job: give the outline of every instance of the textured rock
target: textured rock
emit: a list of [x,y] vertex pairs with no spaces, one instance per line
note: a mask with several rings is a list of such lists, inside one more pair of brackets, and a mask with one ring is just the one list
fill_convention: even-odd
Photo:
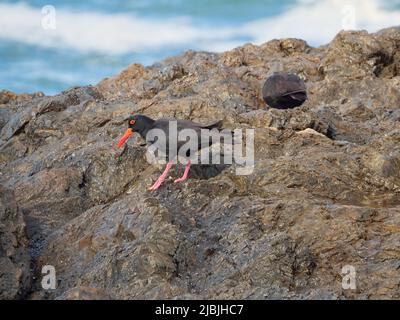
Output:
[[14,299],[24,297],[30,288],[31,277],[30,268],[30,259],[28,251],[28,241],[25,230],[25,224],[21,212],[16,203],[13,192],[0,185],[0,299]]
[[[15,191],[16,200],[25,217],[36,279],[30,288],[32,299],[152,299],[156,298],[287,299],[327,299],[400,298],[399,270],[400,266],[400,117],[400,35],[397,27],[374,34],[363,32],[341,32],[328,46],[313,48],[298,39],[275,40],[259,46],[249,44],[221,54],[190,51],[148,67],[133,64],[120,74],[104,80],[96,86],[73,88],[56,96],[0,94],[0,183]],[[206,123],[221,119],[228,128],[255,128],[255,172],[248,176],[235,176],[235,165],[225,167],[205,166],[194,167],[189,181],[182,184],[167,183],[155,193],[146,190],[159,174],[160,168],[147,164],[140,138],[131,139],[124,150],[116,149],[116,142],[126,128],[125,118],[132,113],[142,113],[154,118],[171,116]],[[263,101],[261,91],[266,76],[277,61],[283,65],[283,72],[297,73],[307,83],[308,101],[300,107],[292,110],[270,110]],[[43,265],[56,266],[57,290],[41,290],[40,271]],[[357,290],[342,290],[342,267],[352,265],[356,270]],[[6,293],[9,298],[21,297],[10,283]],[[171,180],[182,173],[182,166],[172,169]],[[24,224],[20,219],[11,223],[18,228]],[[15,247],[24,251],[24,243]]]
[[99,290],[95,288],[85,287],[77,287],[69,290],[59,297],[56,298],[59,300],[109,300],[110,298],[109,296],[100,290]]

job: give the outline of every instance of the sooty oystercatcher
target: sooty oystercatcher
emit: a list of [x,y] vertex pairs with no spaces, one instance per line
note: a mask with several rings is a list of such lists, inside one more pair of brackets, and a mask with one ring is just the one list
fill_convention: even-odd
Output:
[[[177,152],[187,141],[176,141],[176,135],[170,135],[169,129],[171,120],[176,123],[177,134],[185,129],[192,129],[198,137],[197,144],[197,150],[210,147],[213,141],[211,140],[201,141],[201,130],[206,129],[210,130],[215,129],[221,129],[222,120],[209,125],[204,125],[186,120],[178,120],[169,118],[163,118],[155,120],[143,115],[134,115],[128,118],[128,129],[118,143],[117,146],[122,147],[129,137],[135,132],[139,133],[141,137],[145,139],[148,146],[153,146],[166,156],[168,160],[165,170],[152,186],[149,190],[155,190],[159,188],[166,178],[168,173],[173,165],[172,161],[177,157],[177,154],[173,155],[169,154],[170,139],[175,139],[177,148]],[[184,181],[188,178],[189,171],[191,166],[190,157],[194,155],[186,154],[187,160],[185,169],[182,177],[173,181],[176,183]],[[163,137],[149,138],[148,135],[153,129],[160,129],[164,134],[165,140]]]
[[288,109],[297,107],[302,105],[307,99],[307,95],[306,86],[303,80],[298,76],[294,74],[288,73],[279,72],[275,72],[272,76],[268,77],[263,87],[262,91],[263,99],[270,107],[280,109]]

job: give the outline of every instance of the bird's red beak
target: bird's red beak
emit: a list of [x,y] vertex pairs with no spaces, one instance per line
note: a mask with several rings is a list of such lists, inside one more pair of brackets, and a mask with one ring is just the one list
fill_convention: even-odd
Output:
[[129,127],[123,136],[119,141],[117,145],[119,147],[117,148],[121,148],[127,140],[133,133],[133,130],[130,128]]

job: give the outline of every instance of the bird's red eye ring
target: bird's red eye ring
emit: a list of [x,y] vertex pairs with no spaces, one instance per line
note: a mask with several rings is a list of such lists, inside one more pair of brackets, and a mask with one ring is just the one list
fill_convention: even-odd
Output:
[[136,121],[135,120],[131,120],[129,121],[130,125],[134,125]]

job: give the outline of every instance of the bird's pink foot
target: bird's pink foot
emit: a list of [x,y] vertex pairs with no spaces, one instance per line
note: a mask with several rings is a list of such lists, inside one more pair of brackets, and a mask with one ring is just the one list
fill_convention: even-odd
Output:
[[149,189],[151,191],[157,190],[165,180],[165,178],[163,179],[162,180],[160,176],[156,181]]
[[175,180],[174,179],[174,183],[177,183],[182,182],[188,179],[186,178],[188,177],[183,177],[179,178]]
[[175,180],[174,183],[177,183],[182,182],[186,180],[187,180],[191,164],[189,160],[187,164],[188,165],[186,165],[184,173],[182,177]]
[[172,163],[167,163],[166,167],[163,173],[162,174],[156,181],[149,189],[149,191],[153,191],[158,189],[165,180],[167,176],[167,175],[170,170],[172,166]]

